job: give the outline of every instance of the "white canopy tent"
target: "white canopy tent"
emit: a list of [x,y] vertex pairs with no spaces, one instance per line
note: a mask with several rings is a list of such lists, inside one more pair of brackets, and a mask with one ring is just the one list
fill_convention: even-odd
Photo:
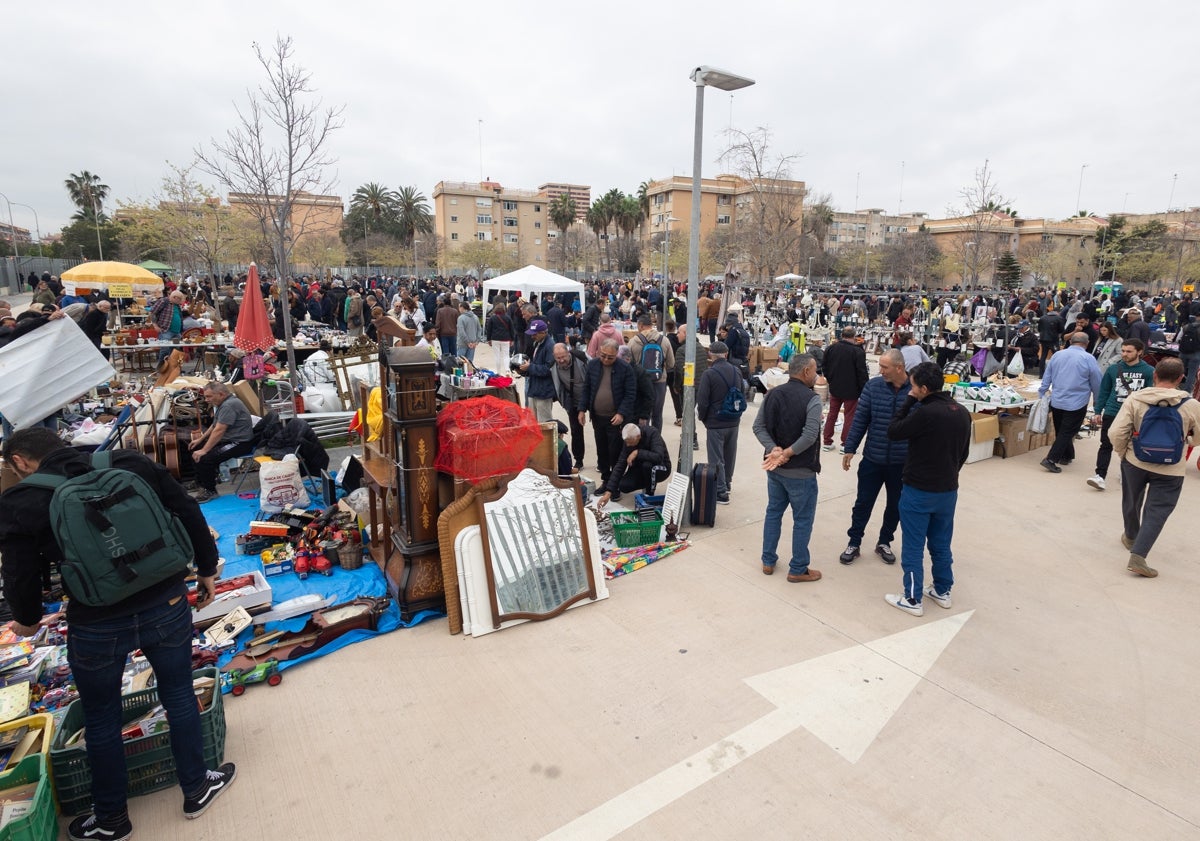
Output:
[[532,293],[537,293],[540,300],[545,293],[574,292],[579,294],[582,306],[587,303],[584,299],[585,287],[582,283],[533,265],[529,265],[521,269],[498,276],[484,282],[483,286],[485,302],[489,302],[494,292],[515,290],[521,292],[522,296],[527,298]]

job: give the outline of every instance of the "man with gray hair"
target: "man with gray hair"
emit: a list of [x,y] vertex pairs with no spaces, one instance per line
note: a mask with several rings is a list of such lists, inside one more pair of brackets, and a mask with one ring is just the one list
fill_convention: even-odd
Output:
[[203,396],[205,401],[214,408],[214,422],[200,438],[190,444],[195,468],[195,479],[199,489],[194,497],[198,503],[205,503],[217,497],[216,485],[218,468],[221,463],[230,459],[247,456],[253,452],[253,423],[246,407],[223,382],[210,382],[204,387]]
[[604,492],[597,500],[597,507],[602,508],[611,500],[620,498],[622,493],[644,489],[647,495],[654,495],[658,482],[671,473],[671,463],[666,444],[661,435],[653,425],[628,423],[621,430],[623,445],[620,455],[614,465]]
[[778,558],[776,550],[781,533],[782,514],[791,505],[793,518],[792,546],[787,579],[790,583],[815,582],[822,577],[820,571],[810,568],[809,542],[815,517],[818,491],[817,475],[820,471],[821,400],[812,389],[817,376],[815,360],[809,354],[796,354],[788,361],[789,380],[768,393],[754,422],[753,432],[765,450],[762,466],[767,472],[768,501],[763,529],[762,572],[767,575],[773,574]]
[[1061,465],[1071,464],[1075,456],[1074,440],[1086,416],[1089,400],[1097,402],[1103,375],[1095,358],[1087,350],[1089,338],[1085,332],[1078,331],[1071,334],[1067,349],[1053,355],[1048,363],[1038,391],[1039,399],[1050,392],[1050,406],[1056,437],[1041,465],[1051,473],[1061,473]]

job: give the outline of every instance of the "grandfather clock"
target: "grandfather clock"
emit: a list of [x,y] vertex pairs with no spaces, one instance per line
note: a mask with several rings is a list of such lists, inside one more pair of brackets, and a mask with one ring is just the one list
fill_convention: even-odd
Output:
[[445,598],[437,534],[438,508],[437,472],[434,466],[437,444],[436,417],[436,374],[434,362],[426,348],[393,347],[381,352],[382,379],[396,457],[396,495],[395,526],[391,535],[392,549],[384,569],[390,591],[395,598],[405,622],[420,610],[445,610]]

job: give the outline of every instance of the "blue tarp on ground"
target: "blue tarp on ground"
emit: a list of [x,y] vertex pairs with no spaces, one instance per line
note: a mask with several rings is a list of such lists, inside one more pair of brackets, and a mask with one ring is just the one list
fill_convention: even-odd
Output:
[[[272,588],[272,603],[278,604],[306,594],[316,594],[324,598],[332,597],[332,604],[339,604],[360,597],[378,597],[388,595],[383,571],[368,559],[359,570],[347,571],[336,565],[331,576],[313,574],[301,581],[293,572],[272,576],[267,579]],[[229,578],[263,570],[259,555],[241,555],[237,553],[236,536],[248,532],[250,520],[259,519],[258,498],[242,499],[235,495],[228,495],[203,504],[202,510],[210,526],[220,534],[217,544],[220,556],[226,558],[222,578]],[[316,651],[295,660],[280,663],[280,668],[285,669],[360,641],[404,627],[410,627],[430,618],[444,616],[441,612],[422,611],[406,623],[401,621],[399,607],[393,602],[379,619],[377,631],[351,631]],[[297,631],[309,620],[309,614],[289,620],[267,623],[266,632],[278,630]],[[247,629],[238,639],[239,650],[251,636],[253,630]],[[231,651],[221,658],[220,665],[225,665],[234,656]]]

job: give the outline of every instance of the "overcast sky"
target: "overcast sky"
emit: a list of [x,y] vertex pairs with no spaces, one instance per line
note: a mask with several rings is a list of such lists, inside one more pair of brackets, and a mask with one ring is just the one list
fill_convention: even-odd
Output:
[[[716,176],[728,128],[769,127],[776,152],[797,155],[791,174],[843,210],[871,207],[945,215],[987,159],[1001,193],[1023,217],[1073,215],[1084,163],[1080,206],[1094,212],[1148,212],[1200,204],[1200,111],[1196,107],[1200,3],[1176,0],[972,3],[953,0],[835,3],[752,0],[594,3],[460,0],[435,4],[226,2],[195,4],[61,0],[53,6],[9,3],[1,14],[7,63],[0,193],[37,209],[43,234],[62,228],[73,211],[62,183],[70,173],[86,169],[101,176],[115,199],[151,199],[170,163],[188,164],[195,148],[234,125],[234,107],[264,77],[250,46],[288,34],[326,104],[344,106],[344,128],[330,140],[338,193],[347,198],[362,182],[417,186],[429,198],[438,180],[477,181],[481,174],[510,187],[533,188],[549,180],[589,184],[594,198],[614,186],[633,193],[642,180],[691,173],[695,90],[687,75],[706,63],[756,79],[757,85],[732,95],[709,89],[705,105],[704,176]],[[34,229],[30,209],[13,204],[15,223]]]

